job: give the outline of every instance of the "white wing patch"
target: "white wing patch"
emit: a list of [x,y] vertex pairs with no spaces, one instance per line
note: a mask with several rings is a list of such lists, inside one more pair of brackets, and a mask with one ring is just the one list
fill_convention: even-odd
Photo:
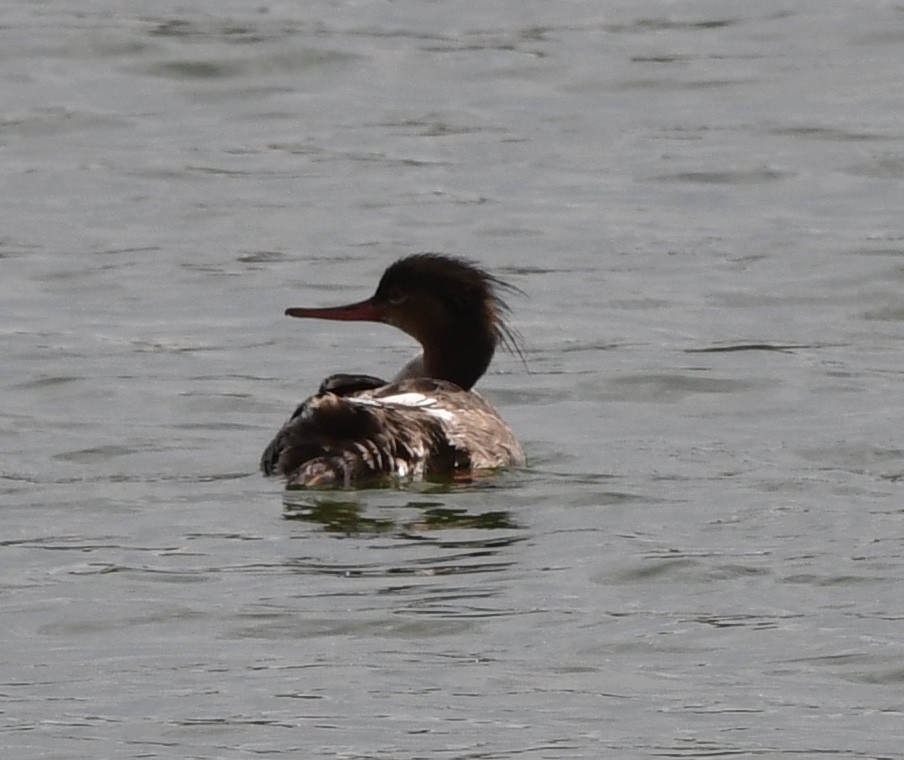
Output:
[[436,399],[417,392],[409,392],[388,396],[382,397],[377,401],[392,405],[420,407],[429,407],[437,404]]
[[379,398],[365,398],[355,397],[346,399],[357,404],[373,407],[406,407],[419,409],[432,416],[449,422],[455,417],[451,411],[439,407],[436,399],[417,392],[408,392]]

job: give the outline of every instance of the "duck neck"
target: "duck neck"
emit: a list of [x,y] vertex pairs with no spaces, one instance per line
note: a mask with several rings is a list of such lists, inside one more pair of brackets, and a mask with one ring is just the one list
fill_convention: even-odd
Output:
[[425,376],[452,382],[465,390],[469,390],[485,372],[493,356],[495,348],[495,341],[472,334],[448,336],[442,340],[428,341],[422,344],[424,350],[422,364]]

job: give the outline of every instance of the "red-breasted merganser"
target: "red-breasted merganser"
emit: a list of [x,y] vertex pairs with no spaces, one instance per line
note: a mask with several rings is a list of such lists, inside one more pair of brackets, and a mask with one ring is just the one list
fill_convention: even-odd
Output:
[[424,353],[408,363],[390,383],[367,375],[333,375],[324,380],[317,394],[302,403],[264,451],[260,464],[264,473],[285,475],[288,487],[329,488],[371,487],[430,478],[467,479],[473,472],[525,464],[524,452],[507,424],[471,386],[484,374],[499,343],[518,351],[517,340],[502,318],[509,311],[499,292],[517,290],[469,261],[433,253],[412,255],[395,262],[385,272],[374,295],[367,300],[339,307],[286,309],[286,315],[294,317],[381,322],[395,326],[419,341]]

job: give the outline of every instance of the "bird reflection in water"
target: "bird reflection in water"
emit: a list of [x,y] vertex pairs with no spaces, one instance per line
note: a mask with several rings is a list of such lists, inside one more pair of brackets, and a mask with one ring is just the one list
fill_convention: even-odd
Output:
[[312,498],[310,492],[306,498],[295,498],[289,493],[284,500],[283,518],[320,525],[328,533],[348,535],[379,534],[392,534],[414,538],[421,534],[447,530],[511,530],[520,528],[508,511],[492,511],[474,513],[464,508],[450,507],[443,502],[429,501],[409,501],[399,506],[407,511],[416,510],[416,514],[407,518],[394,516],[387,509],[385,515],[375,516],[365,501],[343,494],[339,498],[323,495]]

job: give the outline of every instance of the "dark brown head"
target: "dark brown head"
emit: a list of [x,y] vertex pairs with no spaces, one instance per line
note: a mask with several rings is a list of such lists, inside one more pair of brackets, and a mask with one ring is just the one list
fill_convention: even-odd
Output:
[[345,306],[321,309],[293,308],[286,311],[288,316],[346,320],[378,321],[393,325],[415,338],[423,346],[425,372],[428,376],[453,382],[468,390],[487,369],[497,345],[501,343],[517,352],[517,339],[503,321],[508,309],[499,292],[517,290],[468,261],[439,254],[429,253],[409,256],[394,263],[384,273],[374,295],[365,301]]

